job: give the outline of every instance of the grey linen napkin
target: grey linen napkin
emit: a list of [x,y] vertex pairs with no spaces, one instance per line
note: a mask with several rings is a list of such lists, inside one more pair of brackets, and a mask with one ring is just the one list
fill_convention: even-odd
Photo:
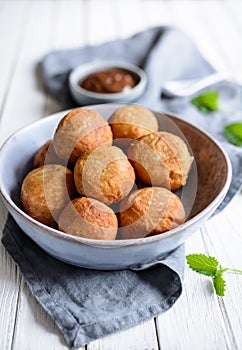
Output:
[[[132,326],[157,315],[171,307],[181,294],[184,265],[184,245],[157,261],[128,270],[116,271],[100,271],[90,270],[65,264],[51,257],[43,251],[22,232],[10,216],[4,229],[3,244],[19,266],[31,291],[34,296],[53,319],[64,336],[69,346],[73,349],[100,337]],[[40,65],[40,69],[44,85],[50,94],[58,100],[65,109],[76,106],[68,93],[67,82],[69,72],[78,65],[93,60],[107,59],[124,61],[136,64],[144,68],[148,76],[149,83],[146,92],[137,103],[159,110],[169,110],[177,112],[185,118],[211,132],[223,143],[229,153],[232,163],[234,172],[232,184],[228,194],[219,211],[223,208],[238,189],[242,181],[239,175],[242,167],[241,156],[241,151],[223,140],[220,127],[226,121],[218,113],[208,118],[199,113],[184,100],[166,101],[161,99],[162,84],[165,80],[203,76],[214,70],[201,55],[190,38],[178,29],[166,27],[155,27],[140,33],[128,39],[115,41],[96,46],[88,46],[80,49],[56,51],[46,55]]]
[[64,336],[69,347],[74,350],[100,337],[135,325],[156,316],[170,308],[179,297],[182,290],[181,277],[183,277],[184,263],[184,245],[181,246],[162,260],[149,263],[129,270],[111,271],[100,271],[86,269],[66,264],[53,258],[36,245],[17,225],[13,219],[9,217],[4,229],[2,243],[18,265],[32,294],[52,318]]

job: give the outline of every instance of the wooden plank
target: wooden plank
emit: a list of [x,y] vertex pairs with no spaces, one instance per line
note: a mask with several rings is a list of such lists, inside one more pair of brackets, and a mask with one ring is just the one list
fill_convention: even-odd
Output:
[[[225,63],[223,55],[221,55],[221,50],[218,44],[214,35],[213,31],[208,25],[207,13],[209,8],[213,1],[206,2],[202,1],[195,1],[185,0],[181,2],[175,0],[167,2],[172,14],[173,24],[178,26],[194,39],[195,42],[202,53],[218,70],[222,70],[226,68],[226,63]],[[220,10],[216,17],[216,23],[220,22]],[[219,10],[223,5],[223,1],[218,3]]]
[[199,10],[203,21],[204,21],[204,28],[206,31],[208,37],[210,36],[217,48],[222,60],[226,63],[226,69],[242,69],[242,53],[241,32],[235,27],[233,18],[228,13],[227,8],[224,1],[219,2],[213,0],[209,2],[209,6],[204,2],[200,2]]
[[1,283],[0,296],[0,303],[1,307],[0,318],[0,337],[1,349],[8,350],[12,349],[12,340],[15,326],[16,318],[16,310],[18,299],[19,287],[21,278],[19,272],[17,268],[13,263],[2,245],[0,245],[0,279]]
[[[175,349],[183,349],[190,350],[194,349],[201,350],[220,349],[222,350],[230,348],[230,341],[220,311],[217,299],[214,294],[211,281],[206,276],[200,275],[194,272],[187,266],[185,272],[184,289],[181,297],[173,307],[164,314],[158,317],[156,323],[160,349],[172,350]],[[193,234],[186,242],[186,254],[193,253],[202,253],[205,251],[200,231]]]
[[52,49],[65,49],[78,47],[86,43],[86,31],[87,33],[86,24],[86,19],[88,8],[85,1],[72,1],[74,0],[66,1],[59,1],[58,6],[54,6],[58,12],[54,14],[55,21],[54,24],[54,32],[52,36]]
[[[4,108],[7,97],[8,91],[14,76],[15,67],[22,44],[25,33],[25,24],[27,16],[25,3],[10,3],[2,2],[0,5],[0,21],[1,25],[0,38],[1,47],[5,49],[0,56],[0,74],[1,78],[0,91],[0,119]],[[0,245],[0,279],[1,283],[0,296],[1,313],[0,314],[0,337],[1,348],[8,350],[12,349],[13,333],[14,333],[16,318],[16,312],[21,278],[18,269],[9,256],[2,245]],[[2,236],[2,232],[7,216],[7,211],[0,199],[0,239]],[[1,123],[1,130],[3,130],[3,126]],[[19,26],[23,30],[19,31]],[[4,140],[0,139],[0,143]]]
[[[44,2],[34,2],[32,3],[26,2],[26,9],[28,20],[22,48],[18,56],[18,60],[16,64],[14,77],[11,85],[9,88],[8,94],[2,115],[0,134],[0,141],[1,143],[12,133],[21,127],[34,121],[42,117],[45,109],[46,97],[41,85],[37,83],[37,64],[41,58],[46,52],[49,46],[49,36],[51,32],[53,24],[51,20],[53,11],[53,6],[57,6],[57,3],[50,1],[46,1]],[[44,25],[43,24],[43,18],[45,18]],[[9,121],[11,117],[11,123]]]
[[[242,270],[241,250],[242,244],[242,219],[241,215],[242,199],[242,194],[237,194],[236,196],[224,211],[219,216],[212,219],[206,224],[206,230],[204,233],[205,236],[207,249],[210,255],[212,255],[216,257],[223,267],[230,267]],[[225,296],[220,301],[220,306],[223,317],[227,325],[227,328],[230,333],[231,342],[234,349],[242,347],[242,328],[241,309],[237,306],[241,304],[242,286],[242,276],[238,274],[226,273],[224,277],[227,283]]]
[[[7,91],[12,79],[14,72],[15,65],[18,59],[18,55],[21,48],[22,43],[25,31],[25,26],[27,14],[24,10],[25,8],[23,3],[17,3],[9,2],[8,4],[5,2],[0,2],[0,20],[1,26],[0,35],[0,39],[2,50],[0,57],[0,75],[1,79],[0,88],[0,106],[3,105],[6,98]],[[18,28],[22,28],[22,31],[18,30]],[[0,107],[0,115],[2,109]]]
[[114,333],[114,334],[97,340],[91,343],[87,346],[87,350],[124,350],[122,349],[131,350],[147,349],[152,350],[158,350],[158,345],[157,340],[156,333],[153,321],[148,321],[139,325],[120,332]]
[[48,315],[32,296],[27,286],[25,285],[24,280],[22,280],[18,303],[18,311],[17,315],[15,332],[13,341],[12,350],[23,349],[30,350],[34,348],[36,350],[50,349],[67,350],[68,348],[64,339],[60,332],[54,324],[52,320]]
[[[55,6],[55,11],[54,16],[55,20],[53,24],[51,39],[51,43],[49,51],[54,50],[73,48],[82,46],[86,44],[87,35],[86,20],[88,4],[86,1],[64,1],[62,0],[58,2],[58,6]],[[47,116],[56,112],[60,111],[62,107],[58,102],[48,95],[47,97],[44,115]]]
[[115,3],[111,0],[101,0],[103,1],[95,0],[90,0],[88,5],[87,14],[87,21],[86,19],[88,37],[87,38],[87,43],[91,45],[97,44],[99,43],[117,38],[117,34],[118,34],[116,29],[118,26],[116,19],[116,14],[114,10]]
[[[228,58],[226,59],[228,47],[231,46],[229,56],[238,62],[242,62],[240,58],[235,58],[235,52],[237,46],[232,38],[234,37],[240,48],[241,42],[239,34],[232,22],[232,18],[226,14],[225,1],[208,1],[210,2],[183,0],[184,1],[173,0],[166,2],[158,2],[153,0],[145,3],[148,25],[172,25],[180,28],[194,39],[194,40],[204,56],[219,70],[223,70],[228,68]],[[221,33],[223,33],[226,26],[226,32],[227,32],[225,40]],[[217,30],[213,30],[215,26]]]
[[204,20],[200,13],[201,1],[194,1],[186,0],[180,1],[176,0],[164,1],[159,2],[155,0],[144,2],[145,6],[146,19],[149,26],[160,25],[170,25],[179,28],[189,35],[195,42],[202,54],[218,69],[222,69],[226,66],[223,59],[219,53],[217,45],[212,36],[208,34],[204,25]]
[[239,0],[236,0],[232,1],[226,1],[224,5],[225,6],[225,10],[228,16],[232,22],[233,28],[239,32],[237,33],[241,33],[242,27],[241,15],[242,7],[242,2]]
[[173,25],[172,11],[171,10],[168,1],[163,1],[151,0],[149,1],[144,1],[143,4],[144,9],[143,10],[145,14],[146,22],[149,27],[155,26],[166,25]]
[[128,1],[118,0],[116,3],[116,16],[118,16],[119,36],[123,38],[130,36],[142,30],[146,29],[148,25],[146,20],[146,16],[144,10],[144,6],[142,1],[136,0],[132,0]]

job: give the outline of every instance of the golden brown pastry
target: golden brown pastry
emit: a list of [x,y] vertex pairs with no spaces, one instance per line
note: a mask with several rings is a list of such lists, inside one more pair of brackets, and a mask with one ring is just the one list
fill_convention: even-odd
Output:
[[103,144],[112,144],[112,131],[106,120],[96,111],[82,108],[78,108],[71,111],[61,120],[56,130],[53,143],[56,154],[62,159],[71,164],[73,164],[83,152],[89,151]]
[[167,132],[156,132],[145,136],[134,142],[132,142],[128,150],[128,157],[135,169],[137,177],[141,182],[149,185],[166,187],[172,190],[176,190],[186,184],[187,179],[193,159],[189,152],[185,142],[179,137]]
[[140,238],[165,232],[182,224],[185,220],[185,214],[183,206],[178,196],[174,194],[170,191],[164,188],[156,187],[149,187],[140,189],[133,192],[120,203],[119,225],[121,226],[121,234],[123,239],[127,239]]
[[59,164],[62,162],[56,154],[53,145],[52,140],[50,139],[42,145],[36,153],[35,155],[33,164],[33,168],[36,168],[46,164]]
[[87,153],[79,158],[75,164],[74,173],[74,180],[78,192],[82,195],[95,198],[106,204],[108,204],[119,201],[127,195],[131,190],[134,184],[135,178],[135,174],[133,168],[124,153],[118,147],[107,145],[102,145],[94,150],[90,153]]
[[22,184],[21,191],[21,203],[24,211],[34,219],[50,227],[55,227],[60,212],[63,208],[73,197],[75,192],[75,188],[73,179],[73,175],[71,171],[65,167],[61,165],[50,164],[35,169],[28,173]]
[[158,130],[158,124],[157,120],[155,116],[152,112],[145,108],[137,105],[131,105],[125,106],[120,108],[113,113],[109,120],[109,124],[111,125],[112,130],[114,139],[123,139],[121,138],[135,139],[139,138],[150,133]]
[[58,221],[59,229],[60,230],[67,233],[71,235],[92,239],[107,240],[114,240],[116,237],[118,224],[116,216],[112,210],[104,204],[94,199],[90,198],[83,197],[75,199],[70,203],[67,206],[61,213]]

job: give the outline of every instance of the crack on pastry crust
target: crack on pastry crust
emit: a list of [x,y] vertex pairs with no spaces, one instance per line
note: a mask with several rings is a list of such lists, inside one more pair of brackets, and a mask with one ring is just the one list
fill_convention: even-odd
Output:
[[185,143],[180,137],[167,132],[156,132],[142,137],[131,144],[128,149],[128,156],[136,172],[138,179],[145,184],[156,186],[163,186],[172,190],[176,190],[185,185],[193,159],[189,152]]
[[149,187],[141,189],[135,191],[122,201],[120,205],[119,224],[121,228],[121,232],[122,238],[126,239],[146,237],[147,236],[165,232],[185,222],[185,211],[179,197],[167,189],[159,187]]

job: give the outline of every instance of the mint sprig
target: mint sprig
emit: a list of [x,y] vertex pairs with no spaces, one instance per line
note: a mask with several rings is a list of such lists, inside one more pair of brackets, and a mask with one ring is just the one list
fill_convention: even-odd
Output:
[[186,259],[189,266],[192,270],[196,272],[207,276],[212,277],[212,279],[214,287],[216,294],[220,296],[224,296],[225,293],[226,283],[223,277],[223,274],[228,271],[234,272],[237,273],[242,274],[242,270],[235,269],[231,268],[223,268],[219,263],[216,258],[202,254],[191,254],[186,256]]
[[237,146],[242,146],[242,122],[236,122],[238,123],[233,123],[225,126],[223,131],[224,135],[230,143],[231,143]]
[[225,291],[226,283],[223,277],[223,272],[224,272],[222,268],[220,267],[213,278],[213,284],[217,295],[222,296],[224,296]]
[[201,112],[205,113],[209,113],[215,111],[219,109],[218,105],[219,93],[216,91],[214,91],[210,90],[212,91],[207,91],[200,95],[195,97],[191,100],[191,103],[198,108]]
[[203,254],[190,254],[192,255],[187,255],[186,257],[188,265],[196,272],[203,274],[207,276],[214,276],[217,270],[219,264],[217,260],[215,258],[206,256]]

